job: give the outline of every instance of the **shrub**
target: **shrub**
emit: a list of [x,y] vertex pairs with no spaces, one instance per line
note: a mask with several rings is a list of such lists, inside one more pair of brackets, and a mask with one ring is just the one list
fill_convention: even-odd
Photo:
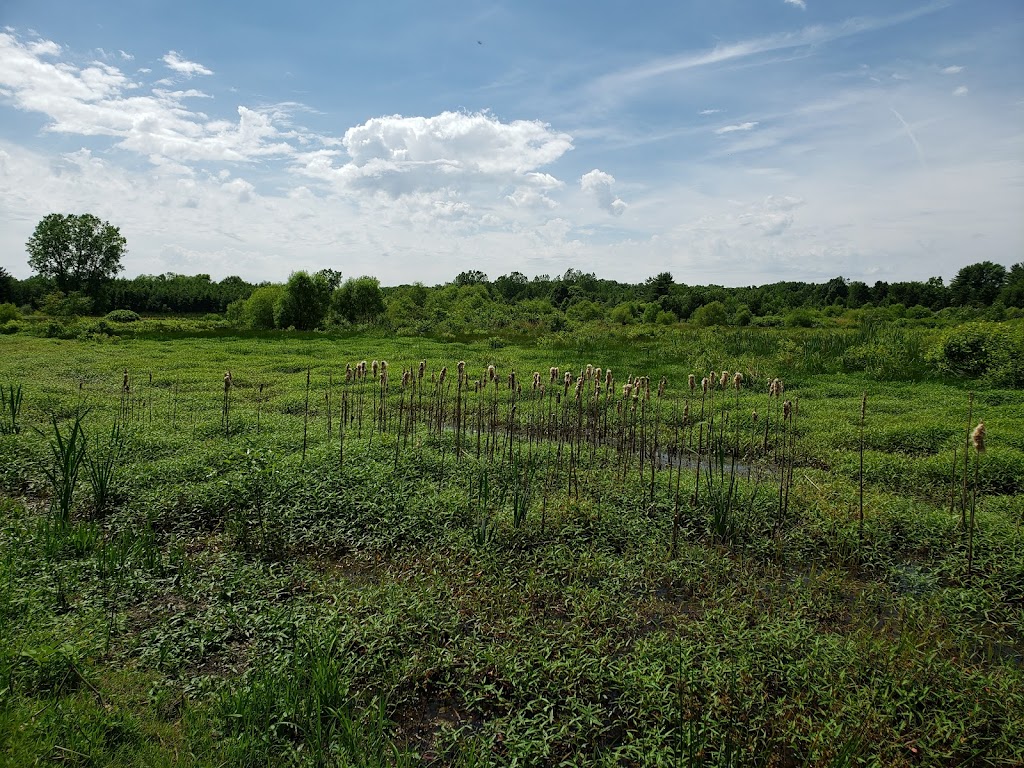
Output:
[[17,307],[12,303],[4,303],[0,305],[0,325],[4,324],[10,321],[16,320],[20,318],[20,313]]
[[0,334],[7,335],[15,334],[21,329],[17,322],[10,320],[0,326]]
[[131,310],[125,309],[117,309],[106,314],[104,319],[112,322],[127,323],[136,322],[141,319],[139,314]]
[[704,327],[723,325],[727,325],[729,321],[728,314],[725,305],[719,301],[713,301],[698,308],[691,317],[691,321],[696,325]]
[[946,331],[938,343],[929,353],[929,360],[940,372],[952,375],[983,379],[994,385],[1018,387],[1024,385],[1024,325],[1010,326],[1004,323],[974,322],[960,325]]

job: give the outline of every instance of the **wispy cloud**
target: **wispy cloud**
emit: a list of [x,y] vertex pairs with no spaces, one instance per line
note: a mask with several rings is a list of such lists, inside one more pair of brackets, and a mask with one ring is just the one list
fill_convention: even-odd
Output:
[[722,111],[719,109],[704,109],[699,112],[700,115],[705,116],[719,113]]
[[784,0],[785,3],[799,8],[802,10],[806,10],[806,4],[805,0]]
[[641,65],[605,75],[596,81],[596,89],[606,92],[613,92],[623,88],[632,88],[642,82],[685,71],[777,51],[822,45],[837,40],[905,23],[949,6],[948,0],[941,0],[902,13],[881,17],[855,17],[836,24],[807,26],[795,32],[777,34],[753,38],[719,46],[709,50],[686,52],[653,60]]
[[183,59],[176,51],[170,50],[162,59],[168,68],[178,73],[187,77],[191,77],[197,75],[209,76],[213,74],[212,70],[198,63]]
[[715,133],[719,135],[742,131],[750,131],[760,124],[758,121],[751,121],[738,124],[727,125],[715,130]]
[[951,93],[955,96],[959,96],[966,95],[969,91],[969,87],[961,85],[954,89],[955,90]]
[[964,69],[964,67],[959,65],[953,65],[945,67],[941,70],[943,74],[951,75],[961,73]]

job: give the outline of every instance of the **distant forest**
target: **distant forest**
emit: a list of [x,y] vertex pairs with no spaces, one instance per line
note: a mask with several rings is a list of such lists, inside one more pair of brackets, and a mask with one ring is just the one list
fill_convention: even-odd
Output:
[[216,282],[208,275],[169,274],[110,279],[91,295],[61,293],[49,279],[38,275],[19,281],[0,267],[0,304],[13,305],[20,313],[39,312],[55,315],[98,315],[114,310],[128,310],[144,315],[222,315],[235,325],[253,328],[313,328],[352,325],[383,325],[404,333],[507,331],[525,333],[552,331],[596,320],[616,324],[650,323],[668,325],[684,320],[699,325],[814,325],[823,318],[851,310],[886,309],[891,316],[922,319],[963,309],[976,317],[997,320],[1024,316],[1024,262],[1007,268],[989,261],[964,266],[947,286],[939,276],[920,281],[868,283],[836,277],[824,283],[780,282],[762,286],[736,287],[687,285],[666,271],[636,284],[618,282],[573,269],[560,276],[539,275],[531,279],[517,271],[492,279],[478,270],[460,273],[450,283],[434,286],[419,284],[383,287],[372,277],[342,279],[340,271],[295,272],[285,284],[252,284],[235,275]]

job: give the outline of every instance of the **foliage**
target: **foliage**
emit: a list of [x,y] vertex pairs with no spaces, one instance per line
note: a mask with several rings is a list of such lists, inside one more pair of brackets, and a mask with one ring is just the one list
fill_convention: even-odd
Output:
[[12,303],[4,303],[0,305],[0,324],[19,319],[21,315],[16,305]]
[[713,301],[699,307],[691,317],[691,321],[696,325],[700,327],[707,327],[728,324],[728,312],[724,304],[720,301]]
[[279,328],[293,327],[298,330],[312,330],[320,327],[326,316],[330,299],[330,283],[323,274],[311,275],[304,271],[298,271],[292,273],[274,305],[274,325]]
[[107,313],[105,319],[112,322],[127,323],[137,322],[141,319],[139,314],[131,310],[125,309],[118,309]]
[[1024,324],[1007,325],[1003,323],[975,322],[962,324],[947,330],[930,353],[930,358],[941,372],[958,376],[980,378],[999,386],[1024,386]]
[[986,306],[992,303],[999,295],[1007,281],[1007,271],[1003,266],[989,261],[984,261],[961,268],[950,284],[949,289],[953,303],[959,305],[973,305]]
[[333,292],[330,302],[330,310],[335,321],[342,321],[354,324],[365,324],[377,322],[386,310],[384,296],[377,279],[369,276],[349,278]]
[[40,221],[26,245],[29,256],[29,264],[40,276],[53,279],[58,290],[66,293],[80,291],[91,297],[97,296],[101,288],[123,269],[121,262],[126,250],[126,241],[117,228],[91,214],[54,214],[46,216]]

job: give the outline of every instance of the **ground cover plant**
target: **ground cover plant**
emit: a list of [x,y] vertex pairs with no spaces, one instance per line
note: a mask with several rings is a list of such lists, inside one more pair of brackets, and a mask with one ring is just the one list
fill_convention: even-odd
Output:
[[1024,468],[1024,392],[981,377],[938,379],[923,347],[898,330],[672,330],[597,338],[555,333],[524,345],[379,336],[142,333],[116,341],[3,336],[0,363],[0,707],[0,754],[9,764],[146,765],[1016,765],[1024,761],[1024,567],[1020,538]]

